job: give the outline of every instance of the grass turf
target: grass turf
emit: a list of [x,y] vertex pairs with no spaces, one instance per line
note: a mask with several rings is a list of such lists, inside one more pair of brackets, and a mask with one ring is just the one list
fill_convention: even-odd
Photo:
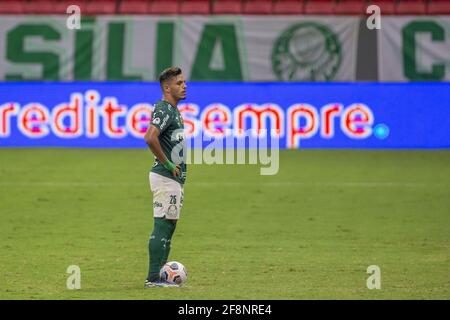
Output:
[[[450,299],[450,151],[381,151],[323,150],[281,151],[280,156],[280,172],[274,176],[261,176],[257,165],[193,165],[189,166],[182,217],[175,233],[170,259],[182,262],[189,271],[188,285],[183,288],[162,288],[142,289],[147,270],[147,241],[152,228],[152,200],[148,185],[148,170],[153,162],[149,150],[35,149],[0,149],[0,299]],[[81,290],[66,289],[66,270],[69,265],[78,265],[81,269]],[[366,286],[368,265],[378,265],[381,269],[381,290],[369,290]]]

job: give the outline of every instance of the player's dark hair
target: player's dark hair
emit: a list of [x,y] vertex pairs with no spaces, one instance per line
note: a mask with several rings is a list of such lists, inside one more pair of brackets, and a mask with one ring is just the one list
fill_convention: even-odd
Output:
[[162,87],[164,82],[168,81],[168,80],[181,74],[182,72],[182,70],[178,67],[170,67],[161,72],[160,76],[159,74],[159,78],[160,86]]

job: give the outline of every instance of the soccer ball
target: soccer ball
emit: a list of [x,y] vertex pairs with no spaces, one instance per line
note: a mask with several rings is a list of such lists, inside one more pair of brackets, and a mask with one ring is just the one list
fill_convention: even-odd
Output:
[[175,261],[170,261],[172,262],[168,262],[161,268],[160,273],[160,278],[164,281],[166,281],[173,284],[177,284],[180,285],[186,282],[187,278],[187,272],[185,267],[180,263]]

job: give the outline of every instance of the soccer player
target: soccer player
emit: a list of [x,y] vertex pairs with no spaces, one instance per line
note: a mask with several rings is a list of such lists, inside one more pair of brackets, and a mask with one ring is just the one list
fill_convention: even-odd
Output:
[[185,149],[184,123],[181,115],[177,107],[179,101],[186,98],[186,82],[180,68],[172,67],[163,71],[159,77],[163,98],[155,104],[150,125],[145,135],[145,141],[156,158],[149,175],[150,187],[153,194],[153,204],[154,226],[148,245],[149,255],[149,271],[144,287],[171,286],[161,280],[159,274],[161,268],[167,261],[170,251],[172,238],[183,203],[183,186],[186,178]]

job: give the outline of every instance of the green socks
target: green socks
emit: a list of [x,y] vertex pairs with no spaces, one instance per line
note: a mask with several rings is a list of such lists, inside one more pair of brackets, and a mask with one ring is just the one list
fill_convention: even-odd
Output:
[[154,228],[150,238],[148,247],[149,251],[149,267],[148,280],[153,282],[159,280],[159,272],[161,268],[167,261],[169,255],[171,239],[176,227],[176,220],[169,220],[161,218],[154,218]]
[[169,232],[166,243],[164,252],[161,260],[160,267],[160,268],[167,262],[169,255],[171,247],[171,243],[172,237],[176,227],[177,220],[165,220],[169,222],[170,222],[169,228]]

